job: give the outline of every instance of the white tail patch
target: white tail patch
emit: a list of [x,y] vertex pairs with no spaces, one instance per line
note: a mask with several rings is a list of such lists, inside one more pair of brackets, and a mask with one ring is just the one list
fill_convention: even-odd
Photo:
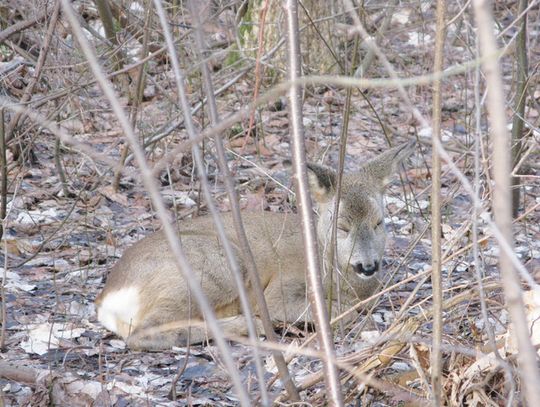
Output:
[[97,310],[97,316],[99,321],[108,329],[125,338],[130,334],[137,325],[138,321],[137,317],[140,309],[140,303],[139,292],[136,287],[131,286],[108,293],[103,299]]

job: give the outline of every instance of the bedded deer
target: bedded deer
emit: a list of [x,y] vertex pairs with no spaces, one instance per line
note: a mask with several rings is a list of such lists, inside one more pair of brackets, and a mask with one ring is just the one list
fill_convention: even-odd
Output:
[[[144,238],[128,249],[111,270],[103,290],[96,299],[98,320],[107,328],[125,339],[129,347],[134,349],[157,350],[178,346],[205,341],[207,335],[198,306],[191,300],[188,287],[176,265],[164,233],[156,232]],[[340,201],[337,216],[337,270],[332,275],[340,280],[341,302],[350,305],[371,296],[379,286],[378,276],[385,247],[386,237],[384,218],[383,193],[387,183],[398,167],[414,151],[414,141],[388,150],[360,166],[359,170],[343,175]],[[312,322],[306,298],[307,289],[300,219],[293,213],[243,212],[245,230],[252,249],[272,321],[289,323]],[[203,217],[182,221],[180,236],[183,248],[193,269],[193,278],[198,280],[226,333],[237,335],[247,334],[245,320],[241,313],[239,297],[211,217]],[[319,241],[320,259],[328,271],[333,263],[329,256],[335,205],[337,174],[330,168],[316,164],[308,164],[308,177],[312,195],[318,206],[317,233]],[[223,217],[226,233],[233,244],[245,281],[249,280],[236,239],[232,217],[224,213]],[[335,301],[337,292],[330,293],[330,287],[337,287],[325,278],[326,291]],[[172,324],[173,328],[159,329]]]

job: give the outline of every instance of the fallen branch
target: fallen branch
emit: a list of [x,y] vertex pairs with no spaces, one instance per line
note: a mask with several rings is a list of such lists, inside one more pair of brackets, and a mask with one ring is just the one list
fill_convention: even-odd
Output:
[[81,406],[93,405],[102,392],[104,391],[102,383],[97,381],[83,380],[79,377],[69,372],[60,374],[56,371],[42,369],[24,366],[11,362],[0,361],[0,377],[11,381],[28,385],[36,389],[27,404],[30,405],[58,405]]
[[42,21],[47,18],[50,12],[46,9],[44,12],[34,17],[27,20],[21,21],[10,26],[4,30],[0,32],[0,43],[2,43],[6,40],[11,36],[28,28]]
[[[395,324],[391,327],[382,335],[378,346],[382,346],[380,350],[376,350],[377,345],[338,359],[338,365],[345,364],[352,366],[356,366],[361,363],[356,369],[341,379],[343,384],[355,376],[361,377],[368,374],[375,369],[379,369],[383,367],[388,366],[410,341],[410,339],[416,332],[419,327],[433,316],[433,309],[429,309],[419,316],[412,317]],[[469,301],[478,294],[477,288],[473,288],[462,292],[446,300],[443,304],[443,310],[453,309],[457,304],[465,301]],[[323,379],[324,371],[322,370],[305,379],[299,386],[299,390],[305,390],[311,387]],[[484,290],[486,292],[500,289],[501,286],[499,282],[494,281],[485,283]],[[366,360],[366,352],[373,355]]]

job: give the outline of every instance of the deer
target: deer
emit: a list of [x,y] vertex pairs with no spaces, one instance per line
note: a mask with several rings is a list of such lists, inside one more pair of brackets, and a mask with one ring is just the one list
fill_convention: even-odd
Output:
[[[308,181],[312,197],[315,202],[320,264],[328,271],[335,265],[336,269],[325,277],[324,286],[328,301],[337,301],[336,287],[340,287],[340,304],[354,305],[377,292],[382,274],[381,265],[386,245],[385,212],[383,197],[387,185],[400,166],[414,152],[415,142],[409,142],[385,151],[361,165],[357,171],[342,173],[340,200],[336,205],[338,175],[334,169],[315,163],[307,163]],[[98,321],[106,328],[124,339],[128,347],[135,350],[157,351],[204,342],[210,335],[204,325],[204,318],[195,301],[191,301],[189,289],[176,264],[164,233],[157,231],[142,239],[126,250],[110,271],[104,287],[95,300]],[[253,254],[271,319],[274,324],[297,324],[313,322],[308,305],[301,223],[299,216],[293,213],[261,211],[242,211],[242,217],[246,234]],[[191,265],[193,273],[207,297],[226,335],[247,335],[246,322],[241,309],[238,293],[211,217],[202,216],[181,221],[179,236],[184,251]],[[248,281],[247,273],[236,237],[232,216],[225,212],[223,219],[225,230],[235,249],[244,281]],[[262,333],[261,323],[257,316],[257,307],[253,299],[257,330]],[[335,216],[337,220],[335,247],[331,244]]]

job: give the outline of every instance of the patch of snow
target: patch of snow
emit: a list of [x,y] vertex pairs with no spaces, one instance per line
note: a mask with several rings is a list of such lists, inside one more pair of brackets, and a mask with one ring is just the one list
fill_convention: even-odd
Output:
[[47,323],[43,323],[34,326],[28,333],[28,338],[20,343],[20,346],[28,353],[34,353],[41,355],[47,353],[49,349],[53,349],[58,348],[61,340],[72,339],[80,337],[86,330],[82,328],[69,328],[64,325]]
[[15,221],[16,224],[19,224],[24,226],[37,224],[44,225],[53,223],[59,219],[60,219],[60,215],[59,211],[55,208],[49,208],[41,212],[37,210],[31,211],[20,212],[17,217]]
[[374,312],[372,315],[373,320],[378,324],[383,324],[386,322],[383,319],[383,318],[382,314],[378,312]]
[[372,345],[376,343],[379,338],[380,338],[381,334],[379,331],[362,331],[360,336],[361,336],[362,341],[367,344]]
[[306,128],[312,128],[314,127],[313,122],[313,120],[304,116],[303,119],[303,126]]
[[[6,279],[7,281],[5,285],[6,288],[11,289],[18,290],[26,292],[30,292],[36,288],[36,284],[31,284],[21,279],[19,275],[11,271],[6,271]],[[3,275],[4,269],[0,267],[0,275]]]
[[96,381],[88,381],[76,380],[67,384],[66,388],[67,388],[69,394],[74,394],[83,393],[89,395],[92,399],[96,399],[98,395],[102,390],[104,386],[100,383]]
[[126,344],[124,341],[116,339],[113,339],[108,342],[110,346],[116,349],[123,350],[126,348]]
[[411,366],[407,363],[403,362],[396,362],[392,364],[391,367],[392,368],[398,371],[407,371],[411,370]]
[[[533,346],[537,346],[540,345],[540,320],[540,289],[532,289],[534,290],[529,290],[523,293],[523,301],[528,323],[528,329],[531,341]],[[505,337],[505,349],[507,353],[514,354],[519,353],[516,336],[517,333],[512,322]],[[540,355],[540,350],[538,350],[536,354]]]
[[404,25],[408,24],[409,22],[410,14],[410,10],[403,10],[401,11],[395,12],[392,16],[392,22],[394,23],[398,23]]
[[455,270],[459,272],[464,272],[468,270],[470,266],[468,263],[464,262],[461,262],[456,266]]
[[135,13],[143,13],[145,10],[141,3],[137,2],[132,2],[129,7],[130,11],[131,11]]

